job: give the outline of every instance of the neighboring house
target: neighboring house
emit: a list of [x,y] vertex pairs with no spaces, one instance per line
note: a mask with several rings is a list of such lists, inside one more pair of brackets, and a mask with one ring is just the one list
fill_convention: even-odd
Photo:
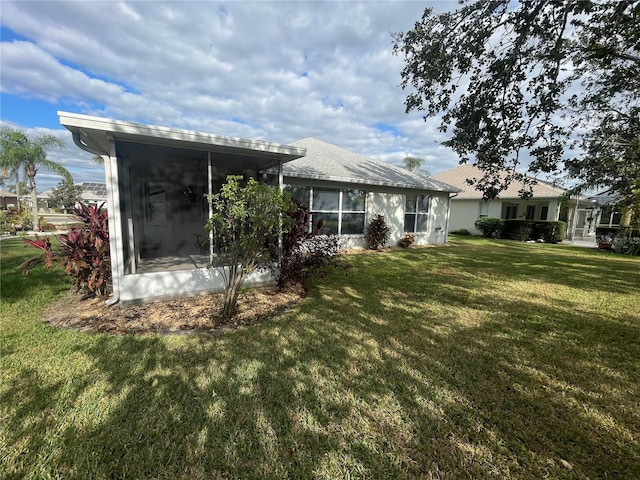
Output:
[[17,206],[17,194],[4,190],[0,190],[0,208],[6,209],[9,207]]
[[[449,231],[465,229],[474,234],[482,234],[474,225],[478,217],[492,217],[504,219],[519,219],[556,221],[560,219],[561,203],[565,190],[540,180],[532,188],[533,196],[527,200],[520,198],[519,192],[523,187],[522,182],[514,182],[504,191],[500,193],[497,199],[487,201],[483,199],[483,194],[467,183],[467,179],[480,178],[483,174],[475,165],[467,164],[431,176],[432,178],[457,187],[462,190],[459,194],[451,199],[451,207]],[[590,236],[595,235],[595,222],[589,224],[585,215],[578,232],[579,236]],[[572,228],[576,201],[571,199],[565,221],[568,221],[568,232],[576,231]]]
[[[126,302],[221,290],[224,285],[220,269],[206,268],[210,264],[216,264],[215,237],[203,228],[210,213],[204,194],[217,193],[229,174],[239,174],[288,189],[309,206],[314,219],[322,219],[327,232],[340,234],[346,247],[364,247],[364,227],[376,212],[385,215],[392,232],[392,242],[396,242],[406,231],[415,231],[417,244],[442,243],[446,240],[450,194],[459,190],[436,180],[422,178],[401,168],[382,163],[315,139],[306,139],[291,145],[285,145],[147,125],[63,112],[59,112],[60,123],[71,131],[75,143],[81,148],[104,159],[110,234],[114,299]],[[268,272],[257,272],[247,279],[247,286],[269,283],[271,279]]]
[[[106,194],[106,184],[99,182],[85,182],[74,185],[82,187],[80,199],[85,204],[100,204],[105,203],[107,199]],[[49,189],[38,194],[38,204],[40,212],[47,213],[51,213],[53,210],[49,203],[53,189]]]

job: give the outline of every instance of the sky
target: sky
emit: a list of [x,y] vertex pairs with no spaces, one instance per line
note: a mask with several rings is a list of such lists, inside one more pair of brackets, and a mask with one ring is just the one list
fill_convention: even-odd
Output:
[[[425,122],[419,112],[405,113],[404,101],[407,93],[400,88],[403,59],[392,54],[392,33],[410,30],[428,6],[439,12],[455,10],[457,1],[380,1],[316,2],[120,1],[2,1],[0,5],[1,35],[0,64],[0,123],[22,129],[29,135],[50,134],[60,138],[67,147],[50,151],[48,158],[68,167],[76,182],[104,181],[104,171],[90,160],[92,155],[74,146],[70,133],[59,124],[57,110],[286,144],[310,136],[385,162],[400,164],[407,155],[425,159],[424,168],[433,174],[457,166],[458,158],[453,151],[439,144],[446,139],[436,118]],[[61,177],[42,170],[37,177],[39,192],[56,186]]]

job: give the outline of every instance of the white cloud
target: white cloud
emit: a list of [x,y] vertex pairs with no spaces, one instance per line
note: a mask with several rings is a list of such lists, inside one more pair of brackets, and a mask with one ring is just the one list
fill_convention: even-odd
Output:
[[[285,143],[312,136],[385,161],[398,163],[408,154],[428,159],[427,168],[434,172],[457,165],[455,156],[434,141],[445,139],[434,123],[424,123],[419,115],[404,113],[404,92],[399,88],[402,59],[392,55],[390,33],[409,29],[420,17],[426,5],[418,2],[3,2],[2,24],[28,41],[2,42],[2,89],[6,92],[45,100],[54,104],[73,102],[79,112],[123,119]],[[71,145],[61,162],[81,170],[90,156]],[[431,2],[439,12],[456,8],[456,2]],[[380,124],[392,126],[400,135],[378,130]]]

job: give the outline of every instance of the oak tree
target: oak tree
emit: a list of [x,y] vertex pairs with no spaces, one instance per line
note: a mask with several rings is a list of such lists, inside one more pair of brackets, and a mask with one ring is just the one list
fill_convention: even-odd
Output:
[[440,116],[442,131],[450,135],[444,143],[459,155],[462,163],[474,161],[483,173],[482,178],[469,179],[488,198],[494,198],[514,180],[522,181],[527,187],[520,192],[525,198],[529,195],[533,176],[565,172],[576,182],[576,191],[589,187],[611,187],[627,199],[640,195],[640,9],[638,0],[530,0],[517,2],[509,0],[481,0],[475,2],[463,1],[457,11],[437,14],[428,8],[412,30],[394,35],[394,52],[404,57],[405,65],[402,71],[402,88],[410,89],[405,102],[407,113],[414,110],[424,112],[424,118]]

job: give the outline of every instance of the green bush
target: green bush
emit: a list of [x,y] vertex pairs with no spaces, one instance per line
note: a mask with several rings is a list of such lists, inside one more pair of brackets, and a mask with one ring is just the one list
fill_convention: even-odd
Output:
[[482,236],[489,238],[500,238],[502,234],[502,230],[504,226],[504,222],[502,219],[493,217],[479,217],[475,222],[475,227],[482,232]]
[[541,240],[547,243],[557,243],[561,241],[565,238],[566,226],[565,222],[555,221],[537,221],[527,220],[511,219],[505,221],[502,233],[502,237],[506,239],[521,241],[536,240]]
[[566,236],[566,223],[561,221],[536,221],[532,223],[532,232],[529,239],[536,240],[542,239],[545,243],[560,243]]
[[533,230],[532,221],[524,220],[511,219],[504,221],[504,226],[502,232],[502,238],[511,240],[524,241],[530,240]]
[[369,249],[377,249],[385,246],[390,237],[390,230],[383,216],[379,214],[375,214],[368,225],[365,234],[365,238]]
[[451,233],[449,234],[458,235],[470,236],[471,234],[467,229],[463,228],[449,232]]

